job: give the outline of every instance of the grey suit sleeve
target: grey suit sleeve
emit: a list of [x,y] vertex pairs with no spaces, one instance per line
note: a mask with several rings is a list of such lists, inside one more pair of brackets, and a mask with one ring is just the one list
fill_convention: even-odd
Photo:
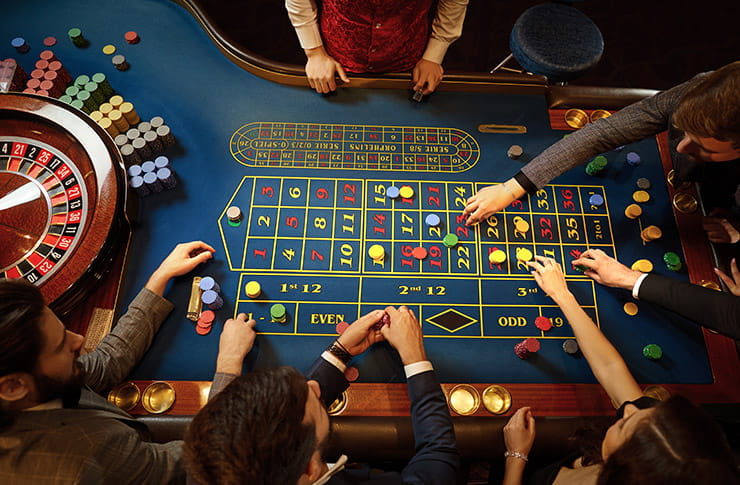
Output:
[[141,359],[150,346],[155,335],[164,320],[173,308],[172,304],[165,299],[146,289],[142,289],[129,306],[128,311],[122,316],[109,334],[105,337],[94,351],[81,357],[80,361],[83,366],[86,378],[86,384],[96,392],[101,392],[120,383],[129,375],[133,368]]
[[705,74],[701,74],[686,82],[626,107],[609,117],[588,124],[583,128],[573,132],[548,148],[521,169],[517,179],[523,175],[532,184],[532,188],[539,189],[561,174],[589,160],[595,156],[626,144],[636,142],[664,131],[669,128],[670,119],[682,95]]

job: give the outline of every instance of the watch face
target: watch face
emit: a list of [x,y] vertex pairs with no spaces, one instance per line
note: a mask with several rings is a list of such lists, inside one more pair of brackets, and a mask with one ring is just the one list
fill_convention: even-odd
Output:
[[85,114],[56,100],[35,96],[3,93],[0,97],[0,249],[0,278],[23,278],[39,287],[48,304],[58,312],[65,313],[84,296],[90,285],[104,270],[121,241],[126,239],[128,228],[123,210],[125,199],[125,176],[119,153],[109,136]]

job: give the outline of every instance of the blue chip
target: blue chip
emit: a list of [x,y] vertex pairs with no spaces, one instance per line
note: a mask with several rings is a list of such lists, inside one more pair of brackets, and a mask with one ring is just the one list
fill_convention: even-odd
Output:
[[25,39],[21,37],[16,37],[11,40],[11,46],[16,49],[24,46],[26,43]]
[[590,204],[598,207],[599,206],[603,205],[604,201],[604,197],[599,194],[594,194],[589,197],[589,202]]
[[154,172],[156,167],[155,168],[155,163],[152,161],[146,161],[141,164],[141,168],[144,173]]
[[170,163],[168,157],[164,156],[159,156],[155,158],[154,163],[156,168],[159,169],[164,168],[168,168]]
[[394,199],[399,197],[400,193],[400,189],[397,187],[393,186],[389,186],[386,190],[386,196]]
[[128,173],[130,177],[142,176],[142,168],[140,165],[134,164],[135,165],[131,165],[128,169]]
[[144,181],[143,177],[139,176],[135,176],[130,179],[129,184],[141,198],[149,195],[150,191]]
[[627,163],[632,166],[635,166],[640,164],[641,162],[641,158],[637,153],[633,152],[629,152],[626,156]]
[[441,223],[440,217],[436,214],[430,214],[426,216],[425,221],[428,226],[437,226]]

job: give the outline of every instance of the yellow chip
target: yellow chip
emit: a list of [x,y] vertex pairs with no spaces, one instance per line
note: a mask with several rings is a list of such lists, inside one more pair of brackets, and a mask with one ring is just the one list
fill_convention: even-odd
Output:
[[635,219],[639,217],[642,213],[642,209],[639,205],[635,204],[631,204],[626,207],[625,212],[625,216],[631,219]]
[[369,256],[375,261],[379,261],[383,259],[385,255],[385,251],[382,245],[378,244],[370,246],[368,252]]
[[641,233],[641,237],[645,242],[649,242],[658,239],[662,237],[662,230],[656,226],[652,225],[643,229]]
[[517,248],[516,251],[516,256],[519,261],[528,261],[532,260],[533,256],[533,254],[529,249],[525,248]]
[[633,199],[635,202],[642,203],[648,202],[650,199],[650,194],[646,191],[642,190],[638,190],[633,193]]
[[108,44],[103,47],[102,52],[107,55],[111,55],[116,52],[116,48],[114,45]]
[[506,254],[504,251],[497,249],[489,254],[489,261],[494,264],[499,264],[503,263],[506,259]]
[[118,109],[120,106],[124,101],[123,97],[119,95],[114,95],[109,99],[109,103],[114,107],[112,108]]
[[109,103],[104,103],[99,106],[98,110],[105,116],[106,116],[113,110],[113,106]]
[[104,116],[100,111],[96,110],[92,112],[89,115],[91,119],[96,122],[99,122]]
[[634,262],[631,267],[632,270],[639,271],[645,273],[650,273],[653,269],[653,264],[649,260],[645,259],[641,259]]
[[623,309],[626,314],[632,316],[636,315],[638,312],[638,306],[633,302],[628,302],[624,304]]
[[247,283],[247,284],[245,289],[248,297],[252,299],[258,298],[261,293],[261,286],[259,282],[255,281],[251,281]]
[[408,186],[402,186],[400,189],[399,194],[402,198],[407,199],[411,199],[414,195],[414,191],[412,187]]
[[518,232],[523,233],[524,233],[528,232],[530,228],[530,225],[526,220],[522,219],[515,223],[515,228]]

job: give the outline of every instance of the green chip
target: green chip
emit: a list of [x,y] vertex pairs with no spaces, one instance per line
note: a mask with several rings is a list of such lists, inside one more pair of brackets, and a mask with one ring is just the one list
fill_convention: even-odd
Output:
[[446,247],[450,248],[455,246],[459,241],[459,239],[457,235],[452,233],[449,233],[445,235],[443,239],[443,243]]
[[84,89],[84,85],[91,81],[90,80],[89,76],[82,74],[84,75],[79,75],[75,80],[73,84],[81,89]]
[[65,94],[61,96],[60,95],[59,100],[67,104],[71,104],[71,103],[73,99],[72,97],[66,94]]
[[73,40],[82,37],[82,33],[80,29],[78,28],[70,28],[68,32],[68,36]]
[[239,227],[241,223],[241,220],[231,221],[232,220],[227,220],[227,223],[232,227]]
[[72,106],[78,109],[82,110],[84,105],[82,101],[78,99],[74,99],[70,104]]
[[577,271],[581,273],[583,273],[587,270],[590,269],[586,266],[580,265],[576,265],[572,268]]
[[602,169],[606,167],[608,165],[608,161],[605,156],[601,155],[599,155],[594,158],[590,163],[595,164],[593,165]]
[[284,305],[280,304],[273,304],[270,310],[271,317],[275,320],[281,320],[285,318],[286,314],[286,309]]
[[70,86],[66,88],[65,93],[67,95],[71,97],[76,97],[77,95],[80,91],[79,87],[75,86]]
[[643,355],[648,358],[654,360],[660,359],[663,354],[661,347],[656,344],[647,344],[643,349]]
[[674,252],[666,252],[663,257],[664,262],[669,266],[673,266],[680,265],[681,261],[679,255]]

